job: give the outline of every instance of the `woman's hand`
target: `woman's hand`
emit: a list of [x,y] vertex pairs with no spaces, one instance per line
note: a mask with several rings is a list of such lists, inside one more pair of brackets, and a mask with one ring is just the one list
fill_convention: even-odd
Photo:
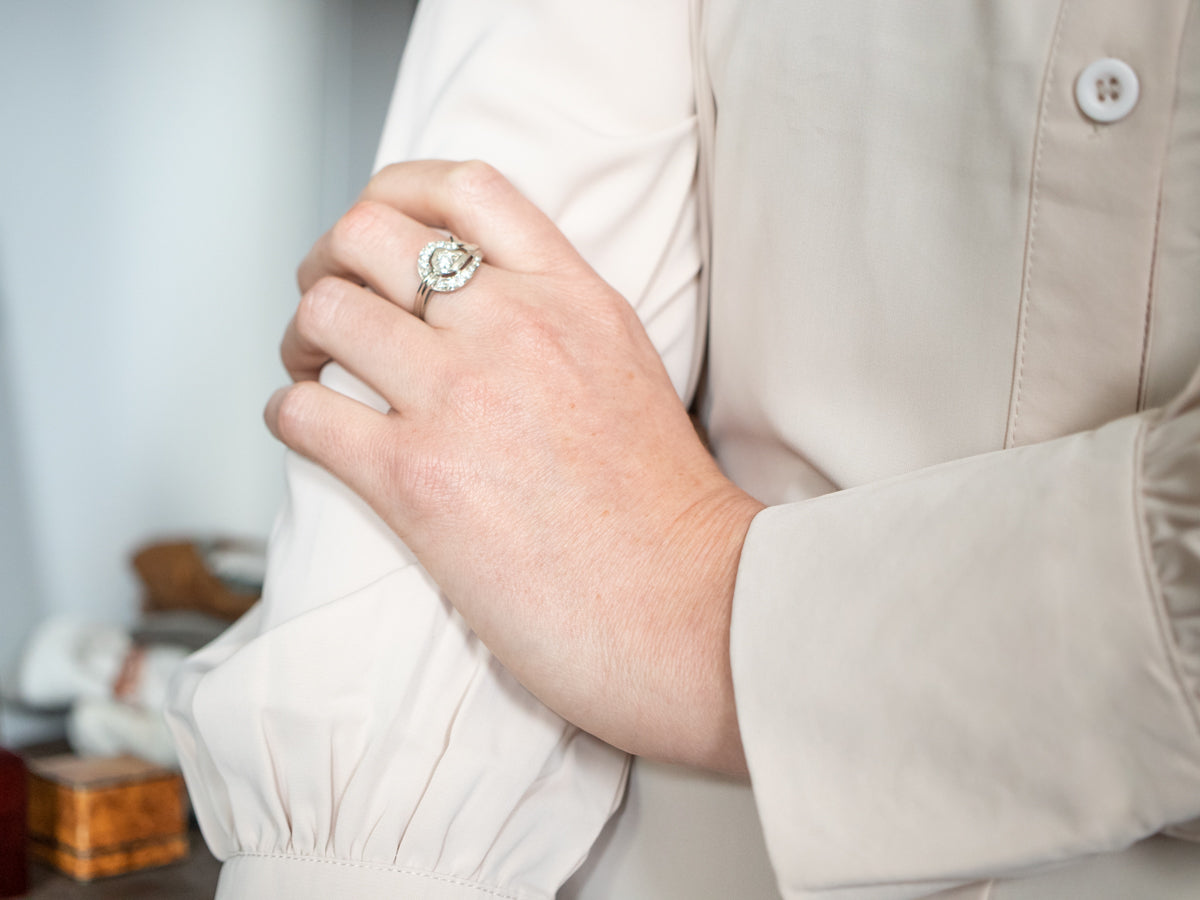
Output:
[[[741,545],[759,504],[726,479],[699,441],[636,314],[577,254],[554,225],[494,170],[482,163],[412,162],[388,167],[372,180],[359,203],[316,244],[299,270],[302,299],[283,341],[283,360],[296,383],[270,398],[266,421],[279,440],[329,469],[364,498],[412,549],[480,638],[539,699],[577,725],[633,753],[729,771],[744,771],[728,657],[730,604]],[[465,288],[431,296],[423,322],[411,314],[418,285],[416,257],[426,243],[444,238],[441,228],[482,249],[486,261]],[[379,392],[393,408],[386,416],[320,385],[314,379],[326,360],[336,360]]]

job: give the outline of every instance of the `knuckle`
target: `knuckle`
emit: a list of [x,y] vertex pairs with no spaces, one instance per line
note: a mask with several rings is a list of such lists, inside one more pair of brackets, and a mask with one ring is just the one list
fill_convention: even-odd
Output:
[[455,164],[446,175],[449,189],[464,202],[479,202],[506,188],[508,183],[502,174],[493,166],[480,160],[471,160]]
[[394,162],[384,166],[380,170],[370,177],[360,197],[364,199],[374,196],[381,190],[381,186],[391,181],[402,168],[408,164],[404,162]]
[[293,446],[301,442],[306,433],[315,408],[316,394],[320,389],[316,382],[298,382],[288,388],[280,400],[276,414],[276,421],[279,434],[284,443]]
[[330,231],[329,242],[331,252],[335,258],[341,261],[356,255],[355,251],[364,243],[368,243],[383,225],[384,211],[382,204],[368,200],[359,200],[335,224]]
[[634,334],[645,332],[645,327],[636,310],[625,298],[605,284],[596,284],[590,289],[574,296],[575,306],[586,315],[590,332],[606,342],[620,341],[620,346],[627,344]]
[[389,205],[388,199],[392,192],[393,185],[404,180],[403,170],[407,167],[411,167],[412,162],[394,162],[385,166],[370,177],[358,197],[358,203],[368,203],[377,202],[383,205]]
[[600,325],[606,332],[625,339],[628,334],[644,332],[645,327],[633,306],[623,297],[613,291],[606,291],[596,306],[596,314]]
[[307,291],[302,295],[294,317],[297,332],[305,339],[315,343],[323,333],[327,332],[338,316],[343,297],[341,280],[331,276],[326,276],[321,278]]

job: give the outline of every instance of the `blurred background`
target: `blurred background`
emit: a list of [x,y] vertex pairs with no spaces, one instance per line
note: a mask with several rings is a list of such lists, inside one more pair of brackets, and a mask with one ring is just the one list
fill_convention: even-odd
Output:
[[[138,614],[139,590],[128,560],[135,547],[163,537],[219,534],[266,538],[282,495],[281,450],[261,425],[261,405],[286,378],[277,356],[278,340],[296,301],[295,266],[311,244],[353,200],[369,173],[415,0],[0,0],[0,673],[7,669],[35,624],[50,614],[72,612],[107,622],[130,623]],[[0,736],[11,745],[54,736],[62,722],[9,706],[0,711]]]

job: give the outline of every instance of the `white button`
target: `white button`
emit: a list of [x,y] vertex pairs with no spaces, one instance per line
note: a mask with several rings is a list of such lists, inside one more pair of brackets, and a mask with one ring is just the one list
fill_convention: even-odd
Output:
[[1111,123],[1121,120],[1129,114],[1137,103],[1139,95],[1139,83],[1136,73],[1127,63],[1115,58],[1102,58],[1088,65],[1078,77],[1075,87],[1076,100],[1081,111],[1092,120],[1099,123]]

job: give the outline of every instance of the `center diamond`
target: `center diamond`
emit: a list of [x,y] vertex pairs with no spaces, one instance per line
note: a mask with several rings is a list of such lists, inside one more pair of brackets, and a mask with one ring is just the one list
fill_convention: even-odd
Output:
[[460,252],[451,249],[440,248],[434,252],[431,261],[431,266],[433,271],[439,275],[444,276],[451,275],[457,271],[459,263]]

